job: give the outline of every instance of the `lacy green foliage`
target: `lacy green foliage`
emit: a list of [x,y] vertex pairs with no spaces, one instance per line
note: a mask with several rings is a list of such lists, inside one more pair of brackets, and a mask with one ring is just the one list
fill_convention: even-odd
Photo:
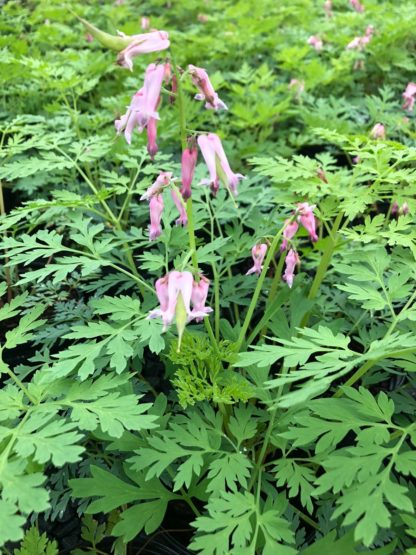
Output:
[[14,550],[13,555],[58,555],[58,546],[56,541],[50,541],[45,533],[41,534],[36,526],[32,526],[25,534],[21,544],[20,548]]
[[177,352],[177,342],[173,342],[167,355],[168,359],[176,365],[175,376],[172,383],[177,391],[179,402],[183,408],[204,400],[218,403],[229,404],[247,400],[253,396],[253,387],[247,380],[238,373],[225,369],[226,363],[232,363],[236,356],[233,345],[226,341],[218,343],[218,350],[214,348],[208,338],[187,333],[184,337],[180,352]]

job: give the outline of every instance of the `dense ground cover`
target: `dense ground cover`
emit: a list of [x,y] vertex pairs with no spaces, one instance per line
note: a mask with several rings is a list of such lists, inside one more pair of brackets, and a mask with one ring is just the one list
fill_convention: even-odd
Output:
[[[70,2],[42,1],[1,3],[0,220],[2,263],[0,270],[0,546],[5,553],[36,555],[60,553],[198,553],[205,555],[404,553],[415,555],[416,443],[415,404],[416,335],[415,127],[416,71],[415,67],[416,7],[413,2],[366,1],[256,0]],[[151,39],[130,39],[140,33],[153,33]]]

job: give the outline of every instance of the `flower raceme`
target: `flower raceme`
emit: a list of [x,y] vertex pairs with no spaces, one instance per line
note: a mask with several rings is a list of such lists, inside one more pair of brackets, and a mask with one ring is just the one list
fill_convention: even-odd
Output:
[[131,72],[133,69],[133,58],[141,54],[144,54],[161,51],[167,49],[170,45],[169,36],[166,31],[153,31],[151,32],[132,36],[130,44],[117,55],[117,62],[121,67],[128,68]]
[[410,112],[414,111],[413,110],[416,98],[416,83],[410,82],[409,82],[402,96],[404,100],[403,108]]
[[214,195],[216,194],[219,188],[219,180],[223,181],[225,185],[229,187],[235,197],[238,193],[237,188],[239,181],[245,177],[240,174],[235,174],[231,169],[220,139],[217,134],[212,133],[198,136],[198,144],[210,174],[210,180],[205,179],[201,182],[204,184],[209,184]]
[[[208,293],[210,281],[202,275],[199,282],[195,281],[191,272],[187,271],[171,271],[165,276],[156,281],[155,287],[160,306],[149,313],[148,318],[161,318],[163,323],[163,330],[166,331],[167,327],[171,325],[175,318],[179,338],[178,347],[179,352],[182,337],[186,324],[194,319],[199,322],[213,310],[209,307],[206,307],[205,304]],[[191,311],[191,301],[193,306]]]
[[246,273],[248,275],[255,273],[259,276],[261,274],[263,267],[262,265],[267,251],[267,245],[264,243],[254,245],[251,252],[254,264]]
[[292,287],[294,278],[294,273],[296,265],[300,265],[300,259],[296,251],[291,248],[286,256],[285,263],[285,271],[283,275],[283,278],[287,283],[290,289]]
[[190,64],[188,70],[191,76],[193,84],[197,87],[200,92],[194,96],[196,100],[206,101],[205,108],[210,109],[219,110],[223,109],[228,111],[228,108],[224,102],[220,99],[213,86],[205,69],[194,66]]

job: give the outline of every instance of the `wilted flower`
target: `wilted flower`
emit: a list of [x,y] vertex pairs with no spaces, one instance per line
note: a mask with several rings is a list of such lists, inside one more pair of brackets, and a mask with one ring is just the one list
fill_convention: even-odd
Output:
[[223,109],[228,110],[228,108],[224,102],[218,97],[218,95],[214,89],[207,73],[204,68],[199,68],[189,64],[188,69],[192,79],[193,84],[199,89],[200,93],[195,95],[195,99],[204,101],[206,102],[205,107],[208,109],[213,109],[218,110]]
[[307,231],[312,241],[315,242],[319,239],[316,233],[316,226],[315,217],[313,213],[313,209],[315,208],[315,205],[310,205],[307,203],[299,203],[297,206],[298,220],[301,224]]
[[150,19],[148,17],[144,16],[142,17],[141,18],[141,26],[142,30],[147,30],[149,28],[150,24]]
[[161,172],[155,181],[146,191],[140,198],[140,200],[150,200],[153,196],[161,194],[164,188],[168,186],[172,180],[172,172]]
[[298,224],[295,220],[291,221],[291,219],[287,219],[284,223],[283,235],[284,239],[280,248],[281,252],[286,249],[288,245],[288,241],[292,239],[296,233],[298,229]]
[[218,191],[220,179],[227,184],[235,197],[237,194],[237,186],[240,180],[244,178],[243,175],[233,173],[230,167],[219,137],[213,133],[205,135],[200,135],[198,138],[198,144],[210,174],[210,179],[201,182],[210,184],[211,189],[214,194]]
[[307,43],[313,47],[316,51],[318,51],[322,50],[323,46],[323,41],[317,36],[313,35],[308,38]]
[[[175,318],[179,337],[178,350],[179,351],[182,337],[186,324],[193,319],[199,321],[213,310],[204,306],[208,292],[209,285],[209,281],[201,275],[201,281],[197,283],[195,282],[191,272],[186,271],[182,272],[172,271],[164,277],[156,281],[156,292],[160,305],[158,309],[152,310],[149,314],[148,318],[162,318],[164,332]],[[193,310],[190,307],[192,300]]]
[[287,283],[290,289],[293,284],[295,267],[300,264],[300,258],[295,250],[291,249],[286,256],[285,261],[285,271],[283,275],[283,278]]
[[413,111],[414,103],[415,105],[416,95],[416,83],[410,82],[409,82],[402,96],[404,100],[403,108],[411,112]]
[[161,235],[162,229],[160,224],[164,206],[162,194],[158,194],[151,197],[149,202],[150,216],[149,239],[152,241]]
[[245,274],[248,275],[255,273],[260,276],[263,267],[262,265],[267,251],[267,245],[264,243],[254,245],[251,251],[254,264]]
[[376,123],[372,129],[370,134],[373,139],[383,139],[383,141],[386,137],[385,128],[383,124],[379,123]]
[[171,195],[174,203],[177,208],[179,213],[179,217],[176,221],[176,225],[179,225],[186,226],[188,222],[188,219],[187,214],[183,201],[180,197],[175,189],[171,189]]
[[190,143],[187,148],[183,150],[181,162],[181,178],[182,186],[180,190],[182,196],[185,201],[191,197],[191,186],[192,182],[198,155],[198,151],[197,147],[195,143]]
[[360,13],[361,13],[364,11],[364,7],[360,2],[359,0],[350,0],[350,4],[354,10]]
[[131,36],[132,40],[128,46],[117,55],[117,63],[122,67],[128,68],[131,72],[133,68],[133,58],[138,55],[161,51],[167,49],[170,45],[169,36],[166,31],[151,31],[153,32]]

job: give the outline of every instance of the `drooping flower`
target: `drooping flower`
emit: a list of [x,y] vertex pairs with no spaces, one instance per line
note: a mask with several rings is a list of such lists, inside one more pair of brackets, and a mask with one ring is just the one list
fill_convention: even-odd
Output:
[[298,229],[298,223],[294,220],[288,219],[284,221],[284,226],[283,235],[284,239],[280,248],[281,252],[287,249],[288,243],[295,235]]
[[164,188],[168,186],[172,180],[172,172],[161,172],[155,181],[146,191],[140,198],[140,200],[150,200],[153,196],[161,194]]
[[299,101],[301,96],[303,93],[305,89],[305,84],[303,80],[299,80],[294,78],[289,82],[289,89],[295,92],[295,98]]
[[[196,284],[191,272],[187,271],[171,271],[163,278],[156,281],[156,292],[160,305],[158,309],[150,311],[148,318],[161,318],[163,323],[163,330],[165,331],[175,318],[178,335],[178,350],[179,352],[182,337],[186,324],[193,319],[199,321],[213,310],[205,306],[205,302],[207,297],[209,285],[209,281],[201,275],[201,280]],[[193,305],[193,309],[191,312],[191,300]]]
[[321,51],[323,47],[323,41],[317,36],[313,35],[308,38],[307,43],[313,47],[316,51]]
[[411,112],[413,111],[414,106],[416,98],[416,83],[410,82],[409,82],[402,96],[404,100],[403,108]]
[[90,33],[86,33],[85,37],[87,41],[87,42],[91,43],[94,39],[93,35]]
[[210,174],[210,179],[202,182],[210,184],[211,190],[215,195],[218,190],[220,178],[228,186],[235,197],[238,195],[237,188],[239,181],[245,177],[240,174],[235,174],[231,169],[220,139],[217,134],[211,133],[206,135],[200,135],[198,138],[198,144]]
[[183,150],[182,154],[181,163],[181,179],[182,185],[180,191],[182,196],[185,201],[190,198],[192,193],[191,188],[192,183],[198,155],[198,151],[197,147],[195,143],[190,142],[187,148]]
[[222,109],[228,110],[228,108],[224,102],[220,99],[213,86],[205,69],[194,66],[190,64],[188,70],[191,76],[193,84],[197,87],[200,92],[195,95],[195,99],[207,102],[206,103],[204,108],[218,110]]
[[372,38],[373,30],[374,32],[374,27],[370,25],[367,28],[364,36],[355,37],[351,42],[347,44],[346,49],[350,50],[355,49],[359,50],[363,50],[368,43],[369,43]]
[[327,17],[329,17],[329,18],[333,16],[332,9],[332,0],[326,0],[324,3],[323,8]]
[[350,4],[351,6],[356,12],[361,13],[364,11],[364,7],[360,2],[359,0],[350,0]]
[[153,32],[143,34],[135,35],[131,37],[132,40],[128,46],[117,55],[117,62],[121,67],[128,68],[131,72],[133,69],[133,58],[138,55],[161,51],[167,49],[170,45],[169,36],[166,31],[151,31]]
[[391,214],[395,216],[405,215],[409,213],[409,207],[407,202],[404,202],[400,207],[396,200],[392,205]]
[[197,322],[201,322],[203,318],[212,312],[212,308],[205,306],[206,300],[208,295],[210,280],[203,275],[200,275],[200,280],[198,282],[194,280],[192,290],[191,299],[193,306],[191,313],[191,317]]
[[183,201],[180,197],[175,189],[171,189],[171,195],[175,205],[177,208],[179,213],[179,217],[176,221],[176,225],[179,225],[186,226],[188,222],[188,218],[185,206],[184,205]]
[[148,29],[150,25],[150,21],[149,17],[144,16],[142,17],[141,18],[141,26],[142,30],[146,30]]
[[147,139],[148,137],[147,146],[147,150],[151,159],[153,160],[158,151],[158,146],[156,141],[157,139],[157,119],[152,117],[149,120],[147,127]]
[[307,203],[298,203],[297,207],[297,211],[298,215],[297,219],[301,224],[307,231],[311,240],[314,242],[318,241],[318,237],[316,233],[316,226],[315,217],[313,213],[313,209],[315,208],[315,205],[310,205]]
[[[160,64],[150,64],[146,70],[144,84],[142,88],[133,96],[127,111],[121,118],[116,120],[115,125],[118,135],[124,130],[126,141],[130,144],[133,131],[136,126],[140,134],[152,118],[157,120],[160,119],[157,110],[160,100],[160,94],[165,71],[164,65]],[[155,131],[155,123],[151,123],[154,127],[153,131]]]
[[375,124],[370,133],[371,137],[374,139],[383,139],[383,141],[386,137],[385,127],[382,123],[379,123]]
[[161,219],[163,211],[164,205],[163,198],[161,194],[156,194],[150,198],[149,204],[150,214],[149,239],[152,241],[161,235],[162,231],[161,224]]
[[295,267],[300,264],[300,258],[295,250],[291,249],[286,256],[285,261],[285,271],[283,275],[283,278],[287,283],[290,289],[293,284]]
[[245,274],[248,275],[255,273],[260,276],[263,267],[262,265],[267,251],[267,246],[264,242],[253,246],[251,251],[254,264]]

